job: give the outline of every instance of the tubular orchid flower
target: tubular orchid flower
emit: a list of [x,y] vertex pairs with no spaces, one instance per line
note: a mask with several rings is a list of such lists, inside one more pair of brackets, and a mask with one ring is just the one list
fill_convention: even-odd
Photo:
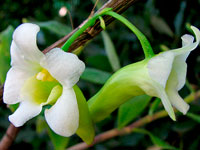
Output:
[[170,117],[175,121],[175,117],[174,112],[172,106],[173,106],[177,109],[184,114],[186,114],[189,108],[189,105],[182,99],[178,93],[179,90],[182,89],[185,84],[187,69],[187,67],[186,60],[192,50],[193,50],[199,45],[200,39],[200,32],[196,27],[192,26],[191,27],[191,28],[195,34],[196,38],[196,42],[194,42],[194,37],[190,35],[186,34],[180,38],[182,38],[182,48],[172,50],[164,52],[161,53],[157,55],[150,59],[147,65],[148,72],[153,84],[151,85],[156,89],[152,92],[147,90],[146,93],[152,96],[155,96],[160,98],[164,106]]
[[41,113],[43,105],[51,105],[50,109],[46,109],[44,113],[47,122],[51,129],[56,133],[63,136],[69,136],[75,133],[78,127],[79,123],[79,112],[75,93],[73,87],[78,81],[80,76],[84,70],[85,66],[83,62],[79,60],[77,56],[73,54],[64,52],[59,48],[55,48],[51,50],[51,51],[44,55],[38,48],[36,44],[36,36],[40,29],[36,24],[26,23],[21,25],[14,31],[13,36],[13,40],[11,44],[11,69],[8,71],[4,88],[4,92],[3,99],[6,104],[13,104],[20,103],[19,107],[13,114],[9,116],[9,120],[17,127],[22,126],[25,122]]
[[182,48],[166,51],[152,57],[136,63],[126,66],[122,68],[113,75],[106,83],[103,87],[93,98],[88,101],[89,108],[92,115],[93,121],[99,121],[103,119],[109,115],[113,111],[126,101],[135,96],[146,94],[150,96],[154,96],[160,98],[163,104],[165,109],[173,120],[175,120],[175,115],[172,106],[176,108],[185,115],[189,109],[189,105],[179,96],[178,91],[184,86],[186,77],[187,68],[186,59],[192,50],[193,50],[199,45],[200,39],[200,30],[193,26],[191,28],[195,34],[196,40],[194,43],[194,37],[187,34],[182,37]]

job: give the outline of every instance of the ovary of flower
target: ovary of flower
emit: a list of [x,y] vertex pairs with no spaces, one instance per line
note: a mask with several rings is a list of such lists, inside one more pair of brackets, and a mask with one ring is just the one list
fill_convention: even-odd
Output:
[[42,111],[42,106],[47,105],[51,105],[50,109],[46,109],[44,114],[47,122],[51,129],[56,133],[63,136],[69,136],[75,133],[78,127],[79,123],[79,114],[77,102],[75,93],[73,87],[78,81],[80,76],[84,70],[85,66],[83,62],[79,60],[77,56],[73,54],[65,52],[58,48],[53,49],[45,55],[37,48],[36,41],[36,37],[39,30],[39,26],[30,23],[26,23],[21,25],[14,31],[13,36],[13,40],[11,44],[11,68],[7,74],[6,80],[4,88],[4,94],[3,99],[5,103],[9,104],[13,104],[20,103],[19,107],[13,114],[9,116],[9,120],[17,127],[22,126],[25,122],[34,117],[38,115]]

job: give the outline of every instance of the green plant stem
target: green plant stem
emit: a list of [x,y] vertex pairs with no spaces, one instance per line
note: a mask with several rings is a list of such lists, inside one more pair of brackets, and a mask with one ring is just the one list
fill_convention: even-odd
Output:
[[99,15],[96,15],[94,16],[87,21],[83,26],[70,37],[61,48],[62,49],[67,52],[72,43],[76,40],[76,38],[80,36],[87,28],[93,25],[94,25],[95,21],[98,19]]
[[107,11],[111,11],[113,9],[111,8],[106,8],[104,9],[100,12],[94,15],[93,17],[89,18],[89,20],[84,24],[83,25],[83,26],[76,31],[64,44],[61,48],[62,49],[67,52],[72,43],[84,32],[87,28],[93,26],[95,23],[98,18],[99,20],[99,17],[104,15]]
[[76,31],[62,47],[63,50],[67,52],[72,43],[85,31],[88,27],[93,26],[96,21],[96,20],[105,15],[107,15],[111,16],[120,21],[128,27],[131,31],[135,33],[139,40],[142,46],[143,52],[144,50],[145,58],[150,58],[154,56],[155,55],[153,51],[149,42],[143,33],[142,33],[130,22],[127,19],[120,15],[114,12],[109,10],[109,8],[108,7],[106,11],[105,8],[103,11],[97,14],[96,14],[91,18],[77,31]]
[[122,16],[112,11],[107,11],[109,12],[105,12],[105,15],[109,15],[120,21],[126,25],[131,31],[135,33],[135,34],[139,40],[142,46],[145,56],[145,58],[150,58],[154,56],[155,55],[151,46],[149,42],[143,33],[140,32],[132,23]]
[[[154,121],[168,116],[167,112],[164,110],[162,110],[152,115],[148,115],[140,119],[125,127],[119,130],[118,128],[112,129],[102,133],[96,136],[93,143],[91,145],[87,145],[87,144],[83,142],[75,145],[71,147],[67,148],[67,150],[74,150],[78,149],[79,150],[83,150],[93,146],[98,143],[108,140],[117,136],[125,135],[134,132],[134,129],[142,126],[146,124],[150,123]],[[189,103],[200,97],[200,90],[195,93],[192,93],[185,98],[184,100]],[[177,110],[174,111],[177,112]]]

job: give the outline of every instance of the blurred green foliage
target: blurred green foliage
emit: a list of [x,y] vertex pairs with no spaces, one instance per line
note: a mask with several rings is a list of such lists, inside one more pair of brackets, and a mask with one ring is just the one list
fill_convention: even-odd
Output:
[[[61,7],[65,6],[71,14],[75,28],[84,20],[88,17],[93,7],[94,0],[47,0],[41,1],[21,0],[19,1],[5,0],[0,2],[0,72],[1,84],[4,82],[5,74],[9,67],[9,47],[12,33],[14,28],[24,22],[34,22],[41,26],[41,30],[38,35],[38,45],[41,50],[45,48],[72,30],[68,14],[63,17],[59,16],[59,11]],[[200,19],[199,14],[200,0],[170,0],[166,1],[160,0],[141,0],[136,3],[127,10],[123,15],[140,29],[147,37],[151,43],[153,48],[157,53],[164,50],[176,48],[181,46],[181,36],[188,32],[186,26],[190,24],[200,28]],[[121,23],[115,21],[106,28],[107,35],[98,36],[83,49],[80,58],[85,62],[87,67],[78,84],[82,90],[87,99],[93,96],[101,87],[113,72],[122,66],[135,62],[144,58],[141,46],[135,35]],[[158,146],[162,149],[172,149],[195,150],[200,149],[199,123],[200,101],[198,100],[191,104],[190,110],[188,116],[178,115],[177,122],[173,122],[169,117],[155,121],[147,125],[143,129],[128,135],[117,137],[102,143],[95,145],[91,150],[118,150],[149,149]],[[20,132],[11,149],[28,149],[39,150],[37,149],[49,150],[53,149],[57,142],[54,136],[38,117],[27,122]],[[200,81],[200,47],[192,52],[187,61],[188,65],[188,79],[189,83],[198,88]],[[130,116],[125,124],[129,123],[149,113],[151,115],[157,111],[163,109],[158,100],[151,100],[150,103],[146,103],[145,109],[137,114],[141,114],[135,118],[134,111],[129,112]],[[125,119],[127,117],[122,117],[115,111],[110,117],[101,122],[96,125],[96,134],[101,133],[117,126],[119,122],[118,118]],[[9,124],[7,117],[11,113],[4,104],[0,106],[0,138],[4,134]],[[68,140],[58,140],[63,144],[59,146],[73,145],[82,141],[79,137],[75,135]],[[183,97],[188,95],[191,91],[185,86],[180,93]],[[129,106],[139,110],[138,103]],[[99,5],[105,3],[107,0],[100,0]],[[120,108],[126,107],[131,101]]]
[[9,70],[10,66],[9,61],[10,63],[10,46],[12,39],[12,34],[14,30],[12,26],[8,26],[8,28],[2,32],[0,34],[0,69],[1,67],[0,76],[0,83],[3,84],[5,80],[7,71]]

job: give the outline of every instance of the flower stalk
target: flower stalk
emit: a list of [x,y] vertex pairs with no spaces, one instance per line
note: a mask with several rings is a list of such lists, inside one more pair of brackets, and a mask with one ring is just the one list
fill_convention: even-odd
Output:
[[62,47],[62,48],[64,51],[68,51],[68,50],[71,45],[76,39],[79,36],[89,27],[94,25],[96,21],[96,20],[101,18],[101,20],[103,19],[102,16],[107,15],[111,16],[118,20],[124,24],[134,33],[135,33],[139,40],[142,46],[142,48],[144,52],[145,58],[150,58],[154,56],[155,55],[148,40],[147,39],[144,35],[144,34],[139,31],[132,23],[122,16],[116,13],[110,8],[105,8],[105,9],[100,12],[101,13],[96,14],[92,17],[76,32],[70,37]]

